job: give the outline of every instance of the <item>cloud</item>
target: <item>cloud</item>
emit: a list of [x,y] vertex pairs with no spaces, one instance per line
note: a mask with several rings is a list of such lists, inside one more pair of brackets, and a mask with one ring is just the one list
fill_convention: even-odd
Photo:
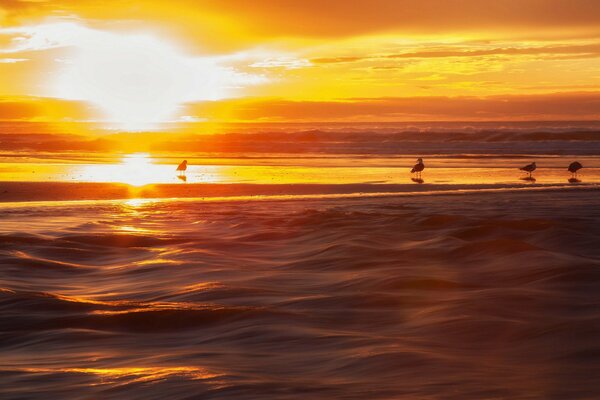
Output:
[[[509,120],[588,120],[600,118],[600,91],[528,95],[510,95],[479,97],[465,96],[451,97],[437,96],[382,98],[357,98],[340,101],[293,101],[277,99],[246,98],[194,103],[190,103],[185,106],[185,116],[180,121],[234,122],[314,122],[341,121],[345,122],[384,121],[450,121]],[[9,121],[93,121],[98,112],[84,102],[59,100],[50,98],[28,97],[0,97],[0,120]]]
[[316,64],[330,64],[359,62],[376,60],[395,59],[423,59],[465,57],[503,56],[536,55],[545,55],[553,59],[589,58],[600,57],[600,43],[593,43],[589,44],[564,44],[547,46],[511,47],[497,47],[481,48],[475,49],[460,45],[456,46],[447,46],[442,49],[430,50],[422,50],[409,52],[390,54],[383,53],[360,56],[332,57],[316,58],[309,60]]
[[340,101],[293,101],[274,99],[247,99],[191,104],[187,107],[189,114],[217,121],[232,118],[241,121],[376,121],[423,121],[446,120],[550,120],[596,119],[600,116],[600,92],[576,92],[532,95],[511,95],[480,97],[459,96],[455,97],[436,96],[385,98],[357,98]]
[[275,58],[269,58],[265,60],[259,61],[249,65],[250,67],[255,68],[281,68],[290,70],[304,68],[312,66],[312,64],[309,60],[291,57],[279,57]]
[[329,1],[311,0],[298,1],[294,0],[255,0],[251,2],[244,0],[212,1],[208,0],[188,0],[181,3],[230,17],[248,29],[266,36],[304,36],[333,37],[363,35],[374,32],[434,33],[445,32],[465,32],[484,29],[512,31],[516,28],[527,31],[548,28],[552,30],[567,27],[589,27],[596,30],[600,14],[600,5],[594,0],[523,0],[519,1],[505,0],[486,2],[479,0],[446,1],[434,0],[366,0],[349,2],[342,0]]
[[[203,0],[147,0],[143,1],[119,0],[69,0],[33,1],[1,0],[0,5],[12,20],[19,21],[21,16],[44,18],[51,13],[55,15],[78,15],[84,18],[93,19],[142,21],[153,23],[159,22],[190,33],[205,32],[205,42],[221,42],[228,40],[242,42],[246,40],[297,37],[342,37],[366,35],[380,32],[408,34],[433,34],[457,32],[503,32],[511,35],[524,33],[536,35],[546,31],[558,32],[569,28],[572,32],[584,30],[597,32],[600,15],[600,5],[595,0],[502,0],[484,2],[480,0],[447,1],[431,0],[360,0],[349,3],[344,0],[306,0],[302,1],[292,0],[229,0],[225,1]],[[233,34],[225,38],[228,29]]]
[[88,105],[82,102],[61,100],[57,99],[26,96],[21,96],[17,97],[0,97],[0,120],[5,121],[46,121],[50,122],[71,121],[81,121],[92,120],[95,113],[93,109]]
[[343,56],[341,57],[327,57],[315,58],[309,61],[318,64],[326,64],[347,63],[361,61],[371,59],[375,57],[365,56],[367,57],[352,56]]
[[0,58],[0,63],[10,64],[24,62],[28,61],[28,59],[24,58]]
[[509,47],[471,50],[467,48],[456,50],[424,51],[411,52],[389,55],[385,58],[435,58],[458,57],[471,57],[501,55],[514,55],[563,54],[587,54],[600,55],[600,43],[593,43],[595,44],[577,45],[543,46],[535,47]]
[[[257,120],[370,120],[524,118],[587,118],[595,114],[593,101],[582,95],[573,99],[573,107],[553,94],[537,99],[524,93],[556,91],[595,90],[600,83],[596,57],[600,57],[600,2],[589,0],[499,0],[487,3],[480,0],[359,0],[355,1],[237,0],[34,0],[0,0],[0,93],[55,97],[104,105],[106,119],[122,118],[120,113],[135,114],[135,120],[191,118]],[[245,96],[281,97],[286,100],[236,99]],[[150,62],[127,61],[132,54]],[[513,93],[495,101],[491,94]],[[144,45],[144,36],[158,39]],[[561,107],[550,109],[558,101]],[[114,57],[114,52],[128,56]],[[189,107],[183,105],[206,101]]]

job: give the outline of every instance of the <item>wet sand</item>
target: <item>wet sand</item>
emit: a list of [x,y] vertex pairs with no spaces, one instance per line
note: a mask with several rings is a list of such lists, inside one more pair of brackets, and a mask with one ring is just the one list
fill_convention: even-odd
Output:
[[450,185],[438,184],[424,185],[412,183],[408,184],[288,184],[191,184],[187,185],[171,184],[157,184],[138,187],[125,184],[107,183],[30,182],[0,182],[0,203],[7,202],[71,201],[86,200],[151,199],[187,198],[210,199],[244,197],[254,197],[258,198],[280,196],[295,197],[366,196],[384,196],[406,194],[441,192],[457,192],[491,190],[571,190],[600,188],[598,184],[570,183],[547,185],[538,185],[527,182],[523,183],[497,185]]
[[107,158],[104,162],[91,163],[89,155],[80,155],[77,159],[25,158],[20,162],[6,159],[0,165],[0,202],[134,199],[132,198],[198,198],[288,196],[314,196],[417,193],[444,191],[568,188],[591,188],[600,186],[600,159],[596,157],[579,157],[585,167],[574,181],[566,168],[573,156],[538,156],[539,168],[531,179],[517,167],[529,163],[530,157],[510,157],[497,155],[457,156],[440,155],[426,159],[426,168],[420,179],[409,172],[414,159],[410,157],[334,157],[313,155],[305,158],[287,155],[247,158],[208,159],[192,158],[185,174],[177,174],[172,160],[143,154],[133,154],[120,158]]

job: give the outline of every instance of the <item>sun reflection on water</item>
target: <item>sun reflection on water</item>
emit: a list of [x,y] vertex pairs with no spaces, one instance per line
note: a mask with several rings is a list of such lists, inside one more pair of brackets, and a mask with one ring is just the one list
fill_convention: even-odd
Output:
[[127,154],[123,159],[121,164],[116,166],[117,171],[115,171],[121,182],[136,186],[141,186],[152,183],[156,181],[156,177],[162,168],[154,164],[149,154],[143,153]]
[[88,374],[98,376],[106,383],[108,383],[119,380],[125,380],[130,383],[137,382],[145,382],[159,380],[167,378],[171,376],[183,376],[193,380],[197,380],[212,379],[221,376],[222,374],[209,371],[203,368],[188,366],[175,366],[173,367],[130,367],[108,368],[26,368],[22,369],[23,372],[34,373],[65,373]]
[[143,153],[135,153],[124,156],[121,162],[117,164],[86,165],[81,172],[81,180],[85,181],[100,182],[116,182],[128,184],[134,186],[142,186],[156,182],[164,173],[164,166],[154,164],[149,154]]
[[[92,164],[81,166],[73,166],[69,174],[81,182],[109,182],[126,184],[135,187],[140,187],[155,184],[182,184],[188,181],[187,176],[176,172],[177,163],[169,164],[160,163],[147,153],[132,153],[123,156],[119,163],[109,164]],[[192,183],[207,183],[223,181],[222,166],[195,165],[188,168],[188,172],[192,179]]]
[[157,201],[153,199],[133,198],[135,199],[130,199],[124,202],[123,204],[127,205],[127,206],[135,208],[140,207],[151,204],[156,202]]

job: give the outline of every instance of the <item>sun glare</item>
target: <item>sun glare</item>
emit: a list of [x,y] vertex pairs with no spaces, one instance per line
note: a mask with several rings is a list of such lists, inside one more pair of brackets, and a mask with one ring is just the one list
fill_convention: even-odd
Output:
[[100,182],[110,182],[123,183],[135,186],[143,186],[149,184],[155,183],[165,178],[165,167],[154,163],[149,154],[143,153],[135,153],[124,156],[120,163],[112,164],[94,164],[85,166],[80,172],[80,178],[85,181]]
[[12,53],[48,50],[55,50],[60,56],[53,59],[56,69],[51,75],[55,79],[47,79],[39,86],[46,87],[45,96],[70,100],[85,101],[97,110],[98,120],[118,129],[133,131],[152,130],[161,123],[178,121],[184,114],[183,105],[189,102],[223,99],[239,95],[247,86],[265,82],[265,76],[239,71],[232,62],[235,58],[189,55],[167,38],[153,34],[115,32],[95,29],[71,22],[64,22],[1,30],[6,34],[15,35],[14,46],[8,50]]
[[[127,36],[104,32],[100,33],[93,31],[80,45],[70,61],[66,64],[57,84],[61,97],[83,99],[99,107],[105,120],[119,129],[132,130],[151,130],[159,123],[169,121],[176,117],[179,105],[191,96],[190,89],[196,86],[203,86],[204,96],[219,98],[225,95],[214,83],[208,82],[215,73],[210,63],[203,63],[185,57],[171,44],[152,36],[145,35]],[[203,85],[201,78],[206,80]]]
[[179,105],[185,98],[187,94],[189,72],[190,67],[184,63],[171,47],[152,37],[134,37],[124,41],[115,39],[101,41],[94,46],[82,48],[71,65],[66,70],[60,83],[61,89],[85,99],[99,106],[106,115],[108,121],[128,130],[137,130],[150,129],[156,124],[173,118]]
[[131,154],[124,157],[120,165],[117,166],[117,171],[120,171],[118,179],[122,182],[130,184],[134,186],[141,186],[152,183],[156,180],[158,166],[152,163],[152,161],[149,155],[145,153],[134,153],[136,154]]

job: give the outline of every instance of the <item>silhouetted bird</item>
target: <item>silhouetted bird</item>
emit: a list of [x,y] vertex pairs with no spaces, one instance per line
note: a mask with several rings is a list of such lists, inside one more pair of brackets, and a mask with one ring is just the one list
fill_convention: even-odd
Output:
[[417,162],[418,163],[414,165],[411,171],[411,173],[416,173],[419,178],[420,176],[422,171],[424,170],[425,166],[423,162],[422,158],[418,158]]
[[533,171],[535,171],[537,167],[535,162],[532,163],[521,168],[519,169],[526,172],[528,172],[530,178],[532,175]]
[[179,164],[176,170],[179,174],[180,173],[184,174],[187,168],[187,160],[184,160],[183,162]]
[[570,164],[568,168],[568,171],[571,172],[572,176],[572,177],[576,177],[579,170],[583,168],[583,165],[580,163],[576,161]]

